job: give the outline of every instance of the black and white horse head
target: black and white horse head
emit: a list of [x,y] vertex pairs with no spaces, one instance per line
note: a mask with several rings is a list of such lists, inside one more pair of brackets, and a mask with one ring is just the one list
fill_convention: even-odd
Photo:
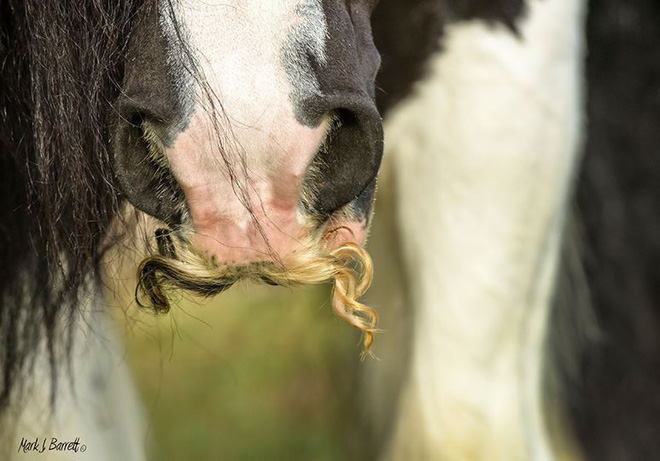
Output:
[[373,1],[346,2],[313,0],[270,2],[256,1],[189,1],[173,7],[145,8],[130,42],[121,94],[117,101],[117,120],[112,133],[113,166],[123,194],[134,206],[175,228],[196,247],[212,255],[219,263],[241,264],[284,256],[298,250],[302,242],[327,228],[329,221],[346,234],[335,235],[335,246],[349,240],[364,241],[372,205],[376,176],[382,156],[382,128],[375,102],[375,77],[381,61],[371,38],[370,18]]
[[359,329],[374,328],[376,316],[356,301],[370,281],[351,279],[347,260],[355,256],[368,266],[361,246],[366,238],[383,146],[381,119],[375,104],[375,77],[381,63],[369,26],[374,0],[196,1],[127,0],[122,2],[9,0],[0,2],[0,238],[0,294],[3,303],[0,318],[0,408],[12,401],[16,385],[33,363],[35,351],[45,348],[53,378],[63,351],[73,347],[69,338],[85,300],[96,290],[105,252],[131,232],[130,207],[158,222],[153,256],[143,267],[142,287],[149,303],[165,309],[168,303],[158,286],[166,283],[208,294],[218,292],[243,276],[272,283],[317,283],[335,276],[341,296],[332,301],[336,310]]

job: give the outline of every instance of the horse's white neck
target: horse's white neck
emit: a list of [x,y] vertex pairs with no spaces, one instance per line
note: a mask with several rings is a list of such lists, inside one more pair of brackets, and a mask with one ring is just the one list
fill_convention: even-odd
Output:
[[449,26],[444,41],[444,53],[433,59],[430,76],[417,89],[417,94],[393,113],[386,125],[386,143],[396,184],[396,205],[414,317],[411,371],[402,391],[398,418],[389,452],[390,459],[544,460],[552,457],[543,417],[541,388],[545,333],[565,213],[579,145],[581,96],[582,2],[573,0],[532,1],[518,38],[503,27],[476,22]]

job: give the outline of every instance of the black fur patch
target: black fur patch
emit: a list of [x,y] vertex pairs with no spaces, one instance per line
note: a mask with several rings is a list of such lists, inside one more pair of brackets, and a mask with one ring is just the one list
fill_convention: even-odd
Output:
[[517,21],[521,16],[525,9],[525,0],[443,0],[450,13],[452,20],[463,20],[480,19],[494,23],[498,22],[507,26],[512,30],[517,31]]
[[590,15],[588,19],[588,134],[585,162],[578,189],[579,208],[586,232],[585,263],[597,317],[602,331],[602,341],[591,345],[582,358],[581,387],[573,388],[570,399],[579,434],[589,459],[604,461],[657,459],[660,449],[660,294],[660,4],[655,0],[609,0],[590,2]]

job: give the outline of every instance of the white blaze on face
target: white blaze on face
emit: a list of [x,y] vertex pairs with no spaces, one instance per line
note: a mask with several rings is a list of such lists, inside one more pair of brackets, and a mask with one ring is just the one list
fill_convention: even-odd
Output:
[[310,55],[319,62],[324,62],[326,26],[320,0],[295,1],[233,0],[198,0],[182,2],[177,8],[177,18],[203,77],[202,84],[195,83],[193,115],[187,127],[165,152],[171,168],[185,195],[197,237],[195,244],[226,261],[244,261],[264,258],[266,243],[244,202],[249,203],[272,247],[281,255],[291,251],[306,231],[297,208],[300,190],[307,168],[323,140],[328,124],[326,119],[317,127],[304,126],[296,120],[295,101],[318,94],[318,85],[307,60]]

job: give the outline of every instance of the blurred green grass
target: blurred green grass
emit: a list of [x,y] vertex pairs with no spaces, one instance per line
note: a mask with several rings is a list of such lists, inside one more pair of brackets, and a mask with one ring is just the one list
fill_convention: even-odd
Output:
[[293,290],[249,285],[240,285],[204,304],[184,299],[168,315],[156,317],[148,313],[131,310],[121,318],[128,360],[144,403],[149,423],[150,459],[155,461],[208,460],[348,460],[346,436],[350,411],[344,397],[350,393],[352,369],[359,351],[360,334],[334,316],[329,305],[329,287],[308,287]]

